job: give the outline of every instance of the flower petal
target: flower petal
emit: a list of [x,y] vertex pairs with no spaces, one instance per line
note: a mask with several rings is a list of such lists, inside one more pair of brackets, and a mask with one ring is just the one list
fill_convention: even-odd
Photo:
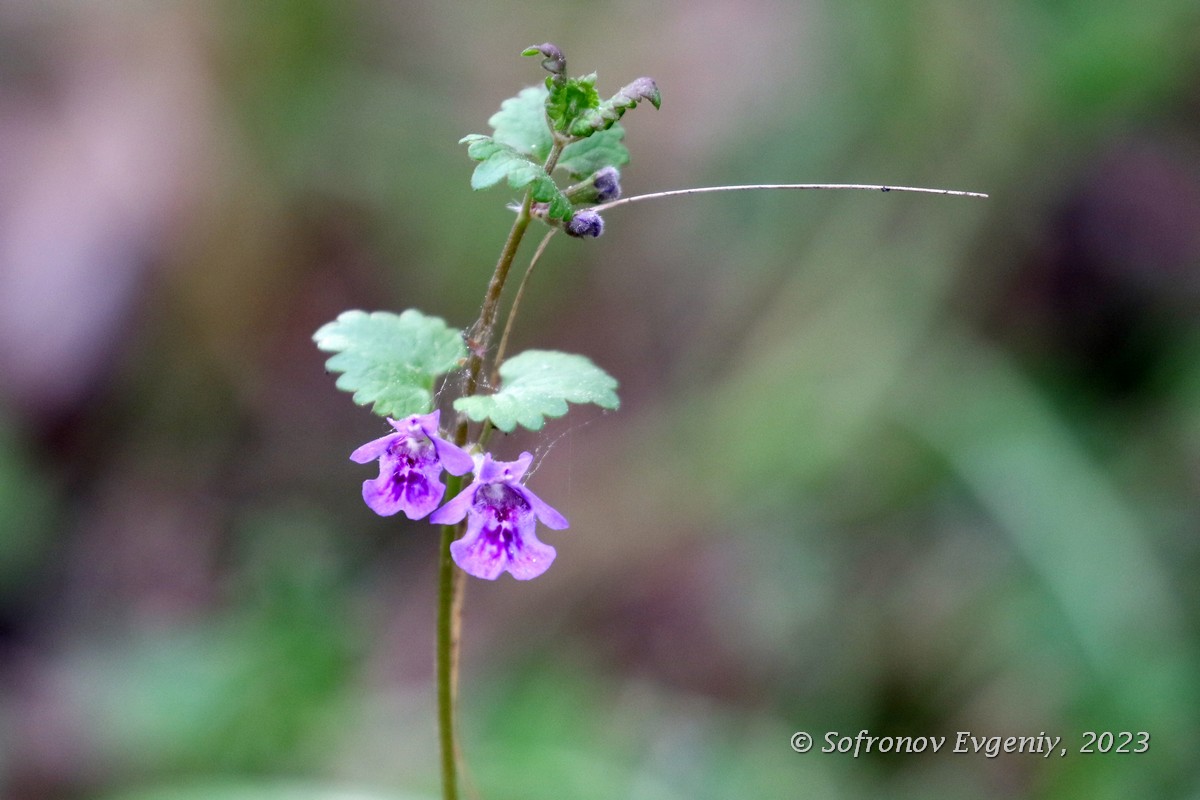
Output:
[[536,517],[547,527],[554,530],[561,530],[569,527],[569,522],[562,514],[552,507],[523,485],[513,486],[529,504]]
[[484,452],[475,470],[476,482],[483,483],[489,483],[502,480],[505,462],[499,462],[493,459],[490,453]]
[[556,549],[539,541],[534,534],[533,516],[526,513],[516,520],[499,520],[489,514],[472,515],[465,536],[450,545],[451,555],[457,565],[469,574],[487,580],[493,580],[506,570],[518,580],[528,580],[543,574],[556,557]]
[[381,516],[391,516],[402,510],[409,519],[415,520],[422,519],[435,509],[445,493],[445,486],[434,477],[419,470],[398,467],[389,473],[381,474],[378,479],[363,482],[363,499],[370,508]]
[[507,569],[516,580],[529,580],[539,576],[546,571],[553,562],[556,556],[555,548],[540,541],[533,533],[531,520],[530,531],[522,536],[520,545],[511,552]]
[[419,432],[433,444],[443,468],[453,475],[462,475],[471,471],[474,465],[472,456],[461,448],[442,437],[439,430],[440,408],[425,415],[415,415],[398,422],[390,420],[397,430],[414,434]]
[[349,459],[361,465],[377,459],[386,453],[389,446],[403,435],[399,433],[392,433],[363,445],[352,452]]
[[510,481],[519,482],[524,476],[532,462],[533,458],[533,454],[527,451],[521,453],[520,457],[515,462],[508,462],[504,465],[509,468]]
[[481,517],[473,515],[468,523],[467,530],[463,537],[449,544],[452,558],[459,567],[472,576],[487,580],[494,580],[504,571],[505,563],[491,540],[482,534],[483,526]]
[[391,516],[402,510],[398,494],[392,490],[393,484],[392,475],[381,475],[378,479],[364,481],[362,485],[362,493],[363,499],[367,506],[377,514],[381,516]]
[[414,415],[406,419],[405,421],[421,427],[431,437],[437,433],[440,422],[440,408],[424,415]]
[[471,472],[474,468],[474,460],[469,453],[450,442],[438,436],[430,436],[435,447],[443,468],[452,475],[458,476]]
[[466,516],[471,507],[475,491],[478,486],[478,481],[471,483],[468,487],[432,514],[429,519],[431,523],[441,525],[458,523]]

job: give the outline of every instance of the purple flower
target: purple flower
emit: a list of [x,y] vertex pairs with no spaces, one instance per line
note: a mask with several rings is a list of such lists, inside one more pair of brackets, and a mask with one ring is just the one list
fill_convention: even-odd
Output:
[[451,555],[458,566],[475,577],[494,580],[505,570],[519,580],[527,580],[541,575],[557,556],[554,548],[539,541],[535,535],[535,517],[551,529],[560,530],[569,527],[567,519],[520,483],[532,460],[532,454],[525,452],[514,462],[495,462],[489,453],[481,456],[472,484],[429,517],[431,522],[437,524],[454,524],[466,517],[468,521],[464,536],[450,545]]
[[468,453],[438,435],[440,410],[424,415],[413,415],[398,421],[388,418],[395,432],[361,446],[351,454],[350,459],[362,465],[379,458],[380,470],[378,478],[363,482],[363,499],[369,507],[381,516],[391,516],[402,510],[412,520],[422,519],[435,509],[445,493],[445,485],[439,480],[443,469],[454,475],[463,475],[473,469],[474,461]]

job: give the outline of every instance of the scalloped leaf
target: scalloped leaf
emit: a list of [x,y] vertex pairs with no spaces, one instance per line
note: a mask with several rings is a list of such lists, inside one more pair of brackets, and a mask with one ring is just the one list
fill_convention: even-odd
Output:
[[572,143],[564,149],[557,166],[565,170],[576,180],[584,178],[605,167],[622,167],[629,162],[629,151],[622,142],[625,132],[620,124],[615,124],[606,130],[597,132],[587,138]]
[[[538,164],[544,163],[552,147],[552,138],[548,124],[546,110],[549,91],[543,84],[522,89],[516,96],[503,101],[499,110],[487,121],[494,130],[493,141],[509,147]],[[565,147],[557,165],[577,180],[607,166],[621,167],[629,162],[629,152],[623,143],[624,129],[617,123],[602,131],[590,131],[591,135]],[[477,134],[464,138],[464,142],[486,138]],[[483,177],[491,179],[491,175],[485,171]],[[489,186],[499,182],[497,177]]]
[[399,315],[384,311],[369,313],[359,310],[344,311],[336,320],[321,327],[312,337],[321,351],[336,353],[325,362],[328,371],[341,373],[336,382],[337,389],[353,393],[353,401],[360,405],[373,404],[373,412],[382,416],[402,417],[431,411],[434,382],[438,376],[458,368],[467,353],[460,331],[450,328],[441,318],[429,316],[410,308]]
[[493,140],[507,145],[544,163],[552,146],[552,138],[545,112],[548,90],[541,84],[521,90],[517,95],[502,102],[499,110],[488,119],[488,124],[494,129]]
[[529,170],[541,171],[534,163],[511,147],[484,135],[473,134],[460,141],[468,144],[468,155],[479,162],[471,178],[471,187],[476,190],[486,189],[508,179],[511,173],[519,184],[513,188],[523,188],[536,177]]
[[511,433],[518,424],[533,431],[543,428],[546,417],[560,417],[568,411],[568,403],[591,403],[606,409],[619,408],[619,399],[616,393],[617,381],[584,356],[554,351],[529,350],[505,361],[500,367],[501,389],[493,394],[460,398],[454,402],[454,408],[478,422],[488,419],[500,430]]
[[547,214],[551,218],[570,220],[573,215],[573,207],[549,175],[538,165],[512,147],[480,134],[474,134],[463,138],[459,143],[468,143],[468,155],[481,162],[476,168],[471,179],[472,188],[476,190],[490,188],[505,179],[511,188],[519,191],[528,188],[534,200],[548,204]]

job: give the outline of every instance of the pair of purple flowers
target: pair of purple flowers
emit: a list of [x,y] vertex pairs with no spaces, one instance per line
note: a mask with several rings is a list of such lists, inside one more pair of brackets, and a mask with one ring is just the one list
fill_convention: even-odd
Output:
[[[532,453],[525,452],[514,462],[495,461],[487,452],[474,457],[438,434],[440,410],[424,415],[412,415],[401,420],[387,419],[396,431],[359,447],[349,457],[360,465],[379,459],[380,476],[363,484],[363,499],[378,515],[391,516],[402,510],[410,520],[428,518],[432,524],[455,524],[467,518],[466,534],[449,546],[456,565],[475,577],[493,580],[506,570],[519,580],[529,580],[543,573],[557,556],[554,548],[537,540],[535,518],[553,530],[567,529],[568,520],[524,486],[521,482],[532,461]],[[442,470],[456,476],[474,472],[474,479],[465,489],[438,509],[446,488],[441,481]]]

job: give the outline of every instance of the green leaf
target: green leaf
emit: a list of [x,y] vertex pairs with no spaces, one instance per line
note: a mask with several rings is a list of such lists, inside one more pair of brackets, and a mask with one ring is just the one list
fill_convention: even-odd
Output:
[[[510,173],[516,173],[518,182],[523,180],[522,173],[527,173],[530,167],[536,168],[528,158],[506,145],[496,142],[492,138],[476,134],[464,138],[462,142],[468,142],[468,155],[481,162],[476,168],[472,176],[471,183],[473,189],[478,190],[489,188],[509,178]],[[523,184],[513,188],[522,188],[530,182],[525,179]]]
[[501,389],[494,394],[465,397],[455,401],[454,408],[465,413],[474,421],[489,419],[500,430],[511,433],[518,424],[532,430],[540,430],[544,424],[544,417],[560,417],[568,411],[568,403],[592,403],[606,409],[616,409],[620,403],[615,391],[618,382],[584,356],[553,351],[529,350],[505,361],[500,367]]
[[499,110],[489,118],[488,123],[494,130],[493,139],[531,157],[543,164],[550,153],[552,138],[546,117],[546,99],[549,91],[542,84],[524,89],[515,96],[502,102]]
[[551,78],[546,81],[549,94],[545,104],[545,114],[554,130],[562,132],[571,131],[580,121],[598,112],[601,104],[599,96],[595,88],[596,73],[569,79],[556,84]]
[[569,220],[573,214],[573,208],[551,177],[537,164],[510,146],[483,135],[472,134],[460,141],[468,144],[468,155],[481,161],[472,176],[471,182],[472,188],[477,190],[489,188],[506,179],[509,186],[517,191],[529,188],[534,200],[548,204],[548,217]]
[[609,129],[595,133],[587,138],[573,143],[564,148],[557,167],[564,169],[575,179],[581,179],[607,166],[620,167],[629,162],[629,151],[622,142],[625,132],[619,124],[615,124]]
[[467,354],[460,332],[447,326],[442,319],[410,309],[398,315],[388,312],[368,313],[360,310],[344,311],[336,320],[321,327],[313,336],[319,350],[336,353],[326,361],[327,370],[341,374],[336,383],[337,388],[353,393],[353,401],[361,405],[374,403],[373,412],[382,416],[402,417],[430,411],[432,404],[432,391],[436,377],[457,368]]
[[[552,138],[547,122],[545,105],[550,92],[543,84],[523,89],[517,96],[505,100],[498,111],[487,121],[495,131],[491,139],[529,157],[537,163],[544,163],[552,147]],[[576,180],[607,166],[621,167],[629,162],[629,153],[622,141],[625,133],[618,123],[612,127],[570,144],[564,149],[557,166],[566,171]]]

